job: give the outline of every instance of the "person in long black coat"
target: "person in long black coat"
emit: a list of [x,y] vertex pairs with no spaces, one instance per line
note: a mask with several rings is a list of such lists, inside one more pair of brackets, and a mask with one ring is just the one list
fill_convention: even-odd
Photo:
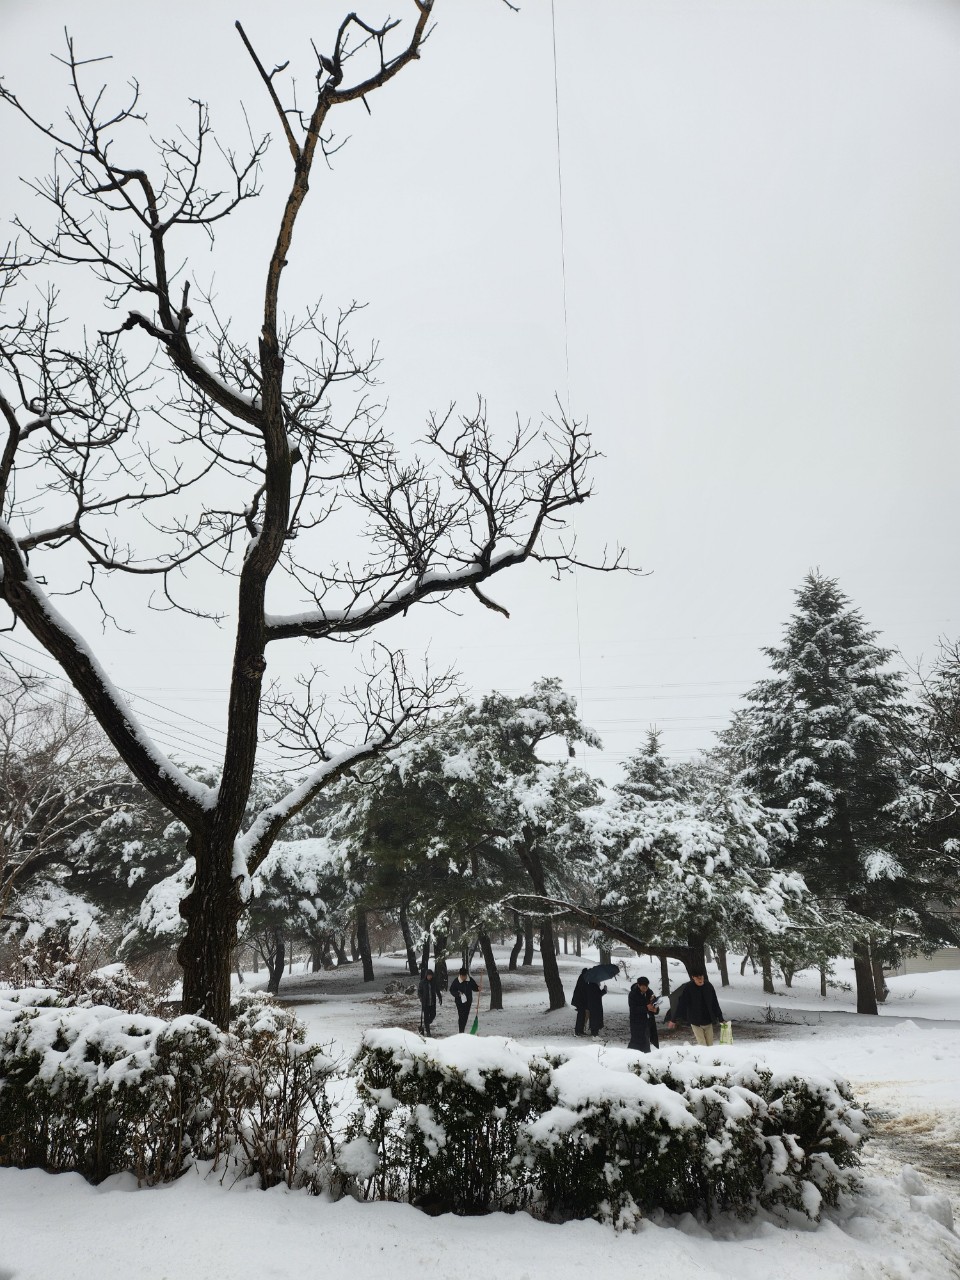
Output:
[[586,985],[586,1005],[589,1018],[590,1036],[596,1036],[601,1031],[604,1023],[603,1006],[603,996],[608,988],[589,981]]
[[473,997],[473,992],[479,991],[478,985],[474,979],[468,975],[467,970],[461,969],[458,975],[450,984],[449,991],[454,998],[456,1004],[459,1023],[459,1033],[465,1032]]
[[630,1040],[627,1048],[649,1053],[652,1047],[659,1047],[659,1039],[656,1026],[656,1016],[658,1009],[657,999],[646,977],[639,977],[631,987],[628,996],[630,1023]]
[[432,968],[422,977],[418,985],[418,995],[420,1000],[424,1035],[431,1036],[430,1027],[436,1016],[438,1000],[442,1004],[442,991],[434,984],[434,974]]
[[715,990],[703,971],[693,970],[691,974],[691,980],[681,988],[671,1019],[667,1024],[672,1030],[676,1023],[685,1022],[690,1025],[698,1044],[710,1046],[714,1045],[714,1025],[724,1021]]
[[586,1035],[585,1024],[587,1012],[587,999],[586,990],[587,986],[585,975],[587,971],[586,966],[581,972],[577,979],[571,999],[571,1004],[577,1011],[576,1015],[574,1035],[578,1037]]

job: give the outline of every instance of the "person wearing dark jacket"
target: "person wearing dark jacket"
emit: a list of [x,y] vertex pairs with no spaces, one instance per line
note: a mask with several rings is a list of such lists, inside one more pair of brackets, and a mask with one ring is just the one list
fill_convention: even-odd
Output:
[[604,1020],[603,1011],[603,995],[606,994],[607,988],[594,982],[586,982],[586,1006],[589,1019],[590,1035],[595,1036],[599,1034],[603,1027]]
[[465,1032],[474,992],[479,990],[478,985],[474,979],[468,975],[467,970],[461,969],[458,975],[450,984],[449,991],[454,998],[456,1004],[459,1023],[459,1033]]
[[679,1022],[685,1022],[690,1025],[698,1044],[710,1046],[714,1044],[714,1025],[724,1021],[715,991],[704,971],[691,971],[691,980],[681,988],[671,1019],[667,1025],[671,1029]]
[[580,1037],[586,1035],[585,1026],[587,1007],[586,989],[587,985],[585,978],[587,968],[583,968],[577,979],[571,999],[571,1004],[577,1011],[576,1015],[574,1035]]
[[658,1009],[657,999],[646,977],[640,977],[631,987],[628,994],[628,1001],[630,1021],[630,1040],[627,1048],[649,1053],[652,1047],[659,1047],[659,1041],[656,1025],[656,1016]]
[[434,970],[427,970],[425,975],[421,979],[418,986],[418,994],[420,1001],[422,1013],[421,1019],[424,1035],[429,1037],[431,1034],[430,1027],[436,1016],[438,1001],[442,1003],[442,991],[434,985]]

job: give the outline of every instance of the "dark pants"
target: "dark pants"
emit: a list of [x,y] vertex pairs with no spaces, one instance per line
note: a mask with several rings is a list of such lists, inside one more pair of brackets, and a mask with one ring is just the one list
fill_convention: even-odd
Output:
[[436,1016],[436,1007],[431,1008],[426,1007],[422,1007],[422,1022],[425,1036],[431,1036],[430,1027]]
[[472,1005],[472,1000],[457,1001],[457,1010],[459,1026],[459,1032],[464,1034]]
[[586,1012],[587,1012],[585,1007],[581,1007],[576,1009],[575,1031],[575,1035],[585,1035]]
[[658,1033],[656,1015],[648,1015],[649,1036],[650,1044],[655,1048],[659,1048],[660,1043]]
[[650,1024],[645,1014],[641,1019],[631,1019],[630,1026],[631,1034],[628,1049],[649,1053],[651,1048]]

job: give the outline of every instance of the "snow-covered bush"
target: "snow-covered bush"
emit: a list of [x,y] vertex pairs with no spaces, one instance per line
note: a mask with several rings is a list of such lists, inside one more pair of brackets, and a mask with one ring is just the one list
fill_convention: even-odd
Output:
[[216,1149],[215,1096],[219,1080],[216,1069],[224,1048],[219,1031],[198,1018],[177,1018],[173,1023],[104,1007],[58,1007],[59,993],[23,990],[6,993],[0,1001],[0,1164],[77,1171],[94,1183],[118,1171],[130,1171],[146,1184],[178,1177],[189,1155],[211,1156]]
[[336,1159],[341,1188],[364,1198],[407,1200],[430,1210],[475,1213],[524,1207],[554,1221],[591,1217],[623,1229],[655,1209],[708,1215],[722,1210],[746,1217],[760,1209],[795,1209],[817,1220],[823,1205],[836,1205],[842,1190],[854,1190],[865,1121],[843,1084],[830,1080],[805,1080],[720,1056],[712,1062],[684,1051],[647,1054],[641,1062],[628,1051],[607,1050],[598,1058],[589,1050],[547,1058],[502,1039],[459,1037],[434,1042],[403,1031],[368,1032],[353,1064],[360,1105]]
[[147,1184],[178,1178],[190,1160],[209,1160],[242,1176],[257,1175],[265,1188],[281,1182],[318,1190],[325,1181],[331,1149],[326,1081],[335,1064],[315,1046],[305,1045],[303,1027],[287,1012],[251,1002],[237,1020],[236,1034],[226,1034],[201,1018],[182,1016],[170,1022],[101,1006],[65,1006],[58,990],[23,989],[0,992],[0,1164],[79,1172],[95,1183],[115,1172],[130,1171]]
[[632,1227],[644,1213],[657,1206],[672,1212],[686,1207],[683,1191],[690,1169],[697,1165],[698,1125],[683,1099],[667,1087],[624,1070],[611,1070],[591,1056],[579,1055],[571,1060],[553,1062],[542,1093],[542,1111],[522,1127],[520,1151],[537,1187],[539,1212],[555,1221],[593,1217],[620,1227]]
[[368,1031],[352,1065],[361,1106],[348,1131],[348,1140],[338,1153],[338,1169],[344,1188],[364,1198],[405,1200],[433,1212],[482,1213],[520,1208],[529,1201],[532,1187],[528,1169],[518,1155],[520,1128],[532,1112],[539,1081],[549,1066],[513,1042],[502,1038],[461,1036],[433,1041],[402,1030]]
[[243,1173],[258,1176],[263,1189],[283,1183],[290,1187],[304,1186],[317,1193],[328,1184],[333,1150],[327,1080],[336,1070],[336,1062],[315,1044],[305,1044],[305,1029],[295,1016],[257,992],[235,998],[231,1021],[232,1039],[227,1061],[224,1099],[229,1115],[229,1127],[234,1143],[234,1158],[243,1164]]
[[655,1054],[633,1068],[649,1080],[658,1080],[682,1096],[699,1122],[699,1184],[707,1209],[732,1210],[744,1217],[759,1208],[792,1208],[818,1220],[822,1205],[836,1206],[841,1192],[857,1190],[860,1148],[866,1135],[866,1119],[844,1082],[825,1078],[805,1079],[760,1065],[719,1059],[712,1062],[682,1051],[676,1054]]

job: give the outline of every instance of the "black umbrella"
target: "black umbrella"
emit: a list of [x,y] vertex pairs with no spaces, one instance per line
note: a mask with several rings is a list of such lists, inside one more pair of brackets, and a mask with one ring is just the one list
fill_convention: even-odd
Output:
[[586,983],[599,983],[613,978],[619,974],[619,966],[614,964],[599,964],[584,971],[581,976]]

